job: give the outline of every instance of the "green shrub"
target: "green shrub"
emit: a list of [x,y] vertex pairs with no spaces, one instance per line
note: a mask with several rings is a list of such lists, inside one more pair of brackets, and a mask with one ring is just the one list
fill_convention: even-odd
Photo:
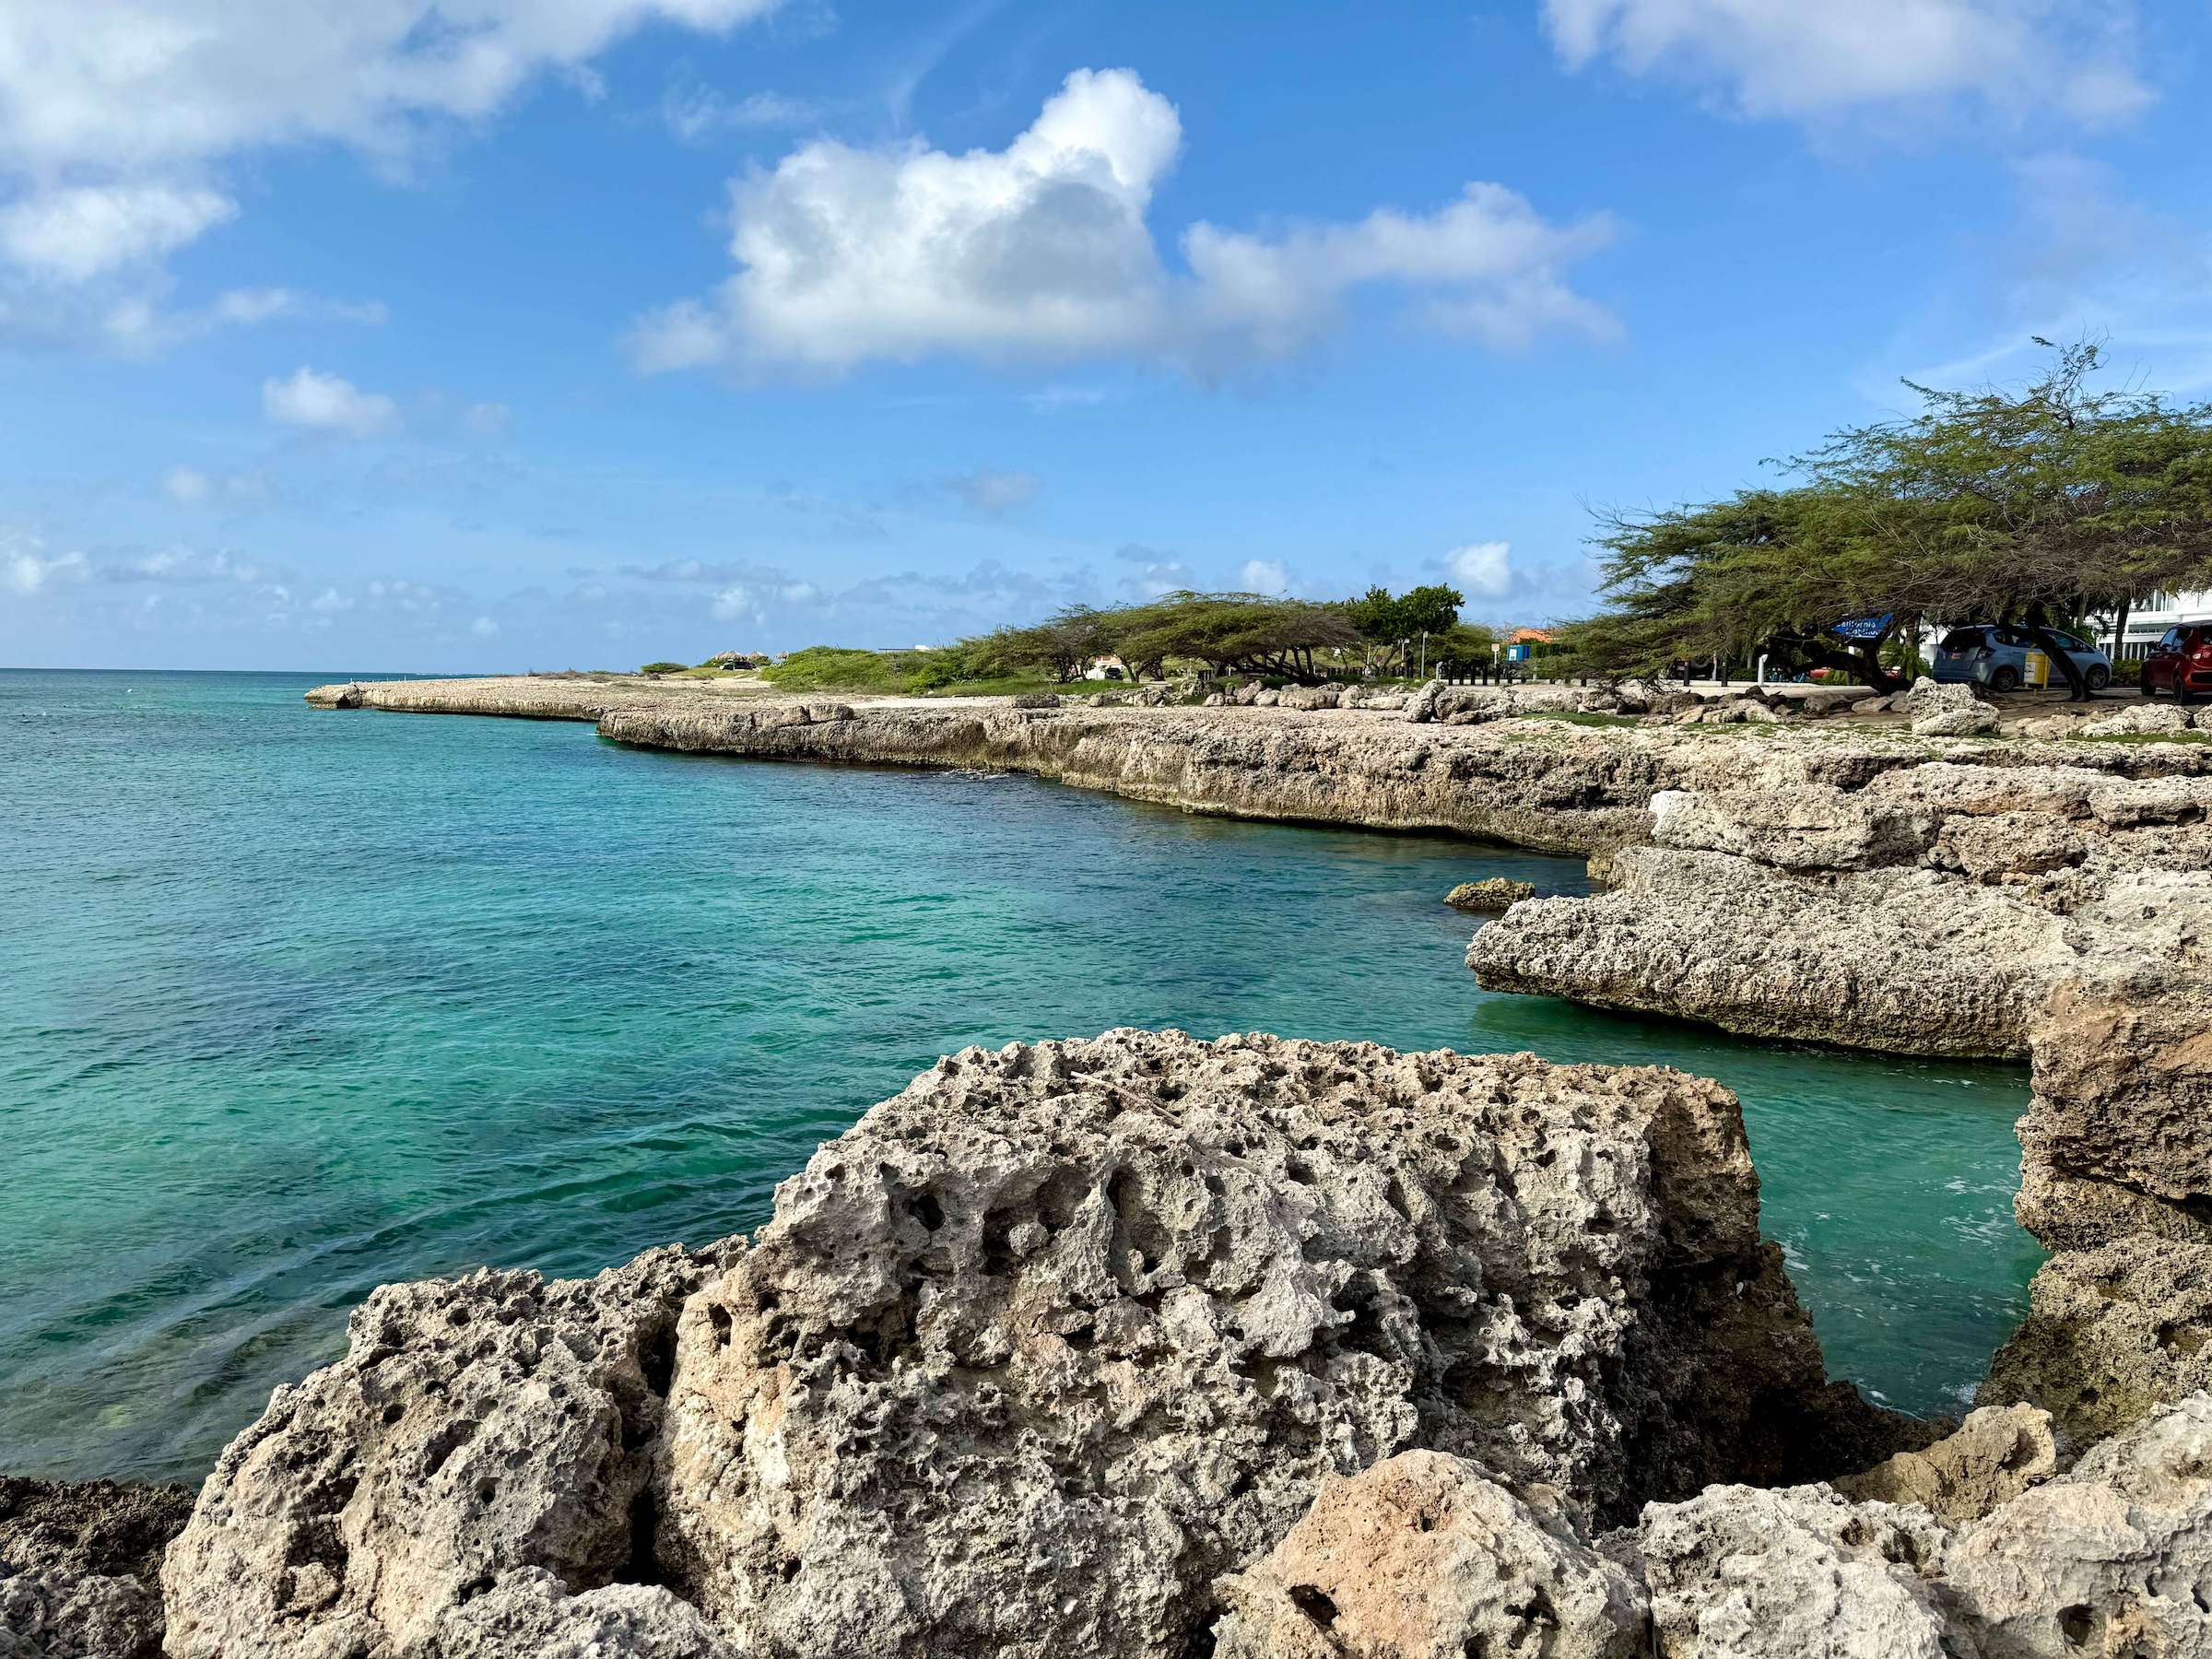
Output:
[[681,672],[688,665],[677,662],[659,661],[644,664],[638,672],[641,674],[653,675]]

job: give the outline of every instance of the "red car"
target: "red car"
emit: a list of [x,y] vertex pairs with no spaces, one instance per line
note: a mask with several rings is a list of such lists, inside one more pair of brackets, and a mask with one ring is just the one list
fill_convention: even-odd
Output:
[[2212,695],[2212,623],[2171,627],[2142,664],[2140,688],[2146,697],[2166,690],[2184,702],[2199,695]]

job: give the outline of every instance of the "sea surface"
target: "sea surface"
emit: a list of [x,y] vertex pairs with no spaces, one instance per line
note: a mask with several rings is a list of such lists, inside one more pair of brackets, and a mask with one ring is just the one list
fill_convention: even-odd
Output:
[[198,1479],[279,1383],[342,1353],[347,1312],[375,1284],[496,1263],[584,1275],[661,1241],[711,1240],[761,1222],[778,1180],[942,1052],[1131,1025],[1279,1034],[1680,1066],[1722,1078],[1744,1098],[1771,1235],[1783,1243],[1835,1374],[1920,1413],[1954,1408],[2020,1313],[2038,1252],[2011,1218],[2022,1069],[1848,1055],[1480,992],[1460,960],[1472,922],[1440,903],[1454,882],[1498,874],[1585,891],[1581,864],[1452,841],[1213,820],[1032,780],[657,755],[611,746],[584,724],[307,710],[300,696],[318,676],[16,672],[0,673],[0,1473]]

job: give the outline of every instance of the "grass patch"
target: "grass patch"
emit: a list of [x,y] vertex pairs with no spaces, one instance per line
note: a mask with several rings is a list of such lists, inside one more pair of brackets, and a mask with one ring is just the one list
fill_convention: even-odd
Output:
[[1554,709],[1530,711],[1512,717],[1548,720],[1570,724],[1590,727],[1631,727],[1641,724],[1640,717],[1621,714]]
[[2159,743],[2172,743],[2200,745],[2212,744],[2212,732],[2198,730],[2194,731],[2166,733],[2135,733],[2074,736],[2061,740],[2071,743],[2115,745],[2141,745]]

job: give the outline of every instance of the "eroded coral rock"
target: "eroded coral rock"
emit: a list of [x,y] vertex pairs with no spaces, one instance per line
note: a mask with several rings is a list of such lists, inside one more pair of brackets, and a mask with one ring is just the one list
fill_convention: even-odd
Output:
[[157,1577],[163,1552],[191,1513],[191,1496],[180,1488],[127,1486],[109,1481],[62,1483],[0,1477],[0,1659],[157,1659],[165,1628]]
[[1472,1458],[1513,1488],[1555,1488],[1569,1515],[1618,1514],[1740,1469],[1771,1479],[1808,1447],[1818,1359],[1771,1249],[1760,1244],[1739,1110],[1723,1089],[1674,1074],[1281,1041],[1125,1032],[950,1058],[824,1150],[779,1193],[776,1217],[723,1280],[690,1300],[681,1323],[665,1442],[660,1559],[670,1581],[761,1653],[1088,1653],[1180,1659],[1215,1578],[1263,1554],[1298,1521],[1324,1480],[1419,1446]]
[[1309,1511],[1268,1556],[1219,1586],[1230,1612],[1216,1630],[1215,1659],[1463,1659],[1469,1654],[1543,1653],[1550,1659],[1642,1659],[1648,1612],[1641,1584],[1577,1539],[1559,1518],[1533,1509],[1465,1461],[1435,1453],[1411,1451],[1324,1487]]
[[511,1573],[542,1570],[577,1592],[638,1574],[637,1540],[677,1306],[715,1259],[669,1248],[589,1280],[546,1282],[535,1272],[493,1272],[379,1289],[352,1317],[347,1359],[275,1394],[265,1416],[226,1450],[163,1568],[171,1659],[406,1653],[451,1610],[495,1588]]
[[1489,877],[1455,885],[1446,895],[1445,903],[1453,908],[1476,912],[1499,912],[1524,900],[1535,897],[1535,889],[1532,883],[1507,877]]
[[2030,1405],[1986,1406],[1971,1413],[1954,1433],[1926,1447],[1897,1454],[1864,1473],[1835,1480],[1836,1489],[1850,1498],[1895,1505],[1918,1504],[1948,1526],[1976,1520],[2057,1472],[2058,1449],[2049,1413]]

